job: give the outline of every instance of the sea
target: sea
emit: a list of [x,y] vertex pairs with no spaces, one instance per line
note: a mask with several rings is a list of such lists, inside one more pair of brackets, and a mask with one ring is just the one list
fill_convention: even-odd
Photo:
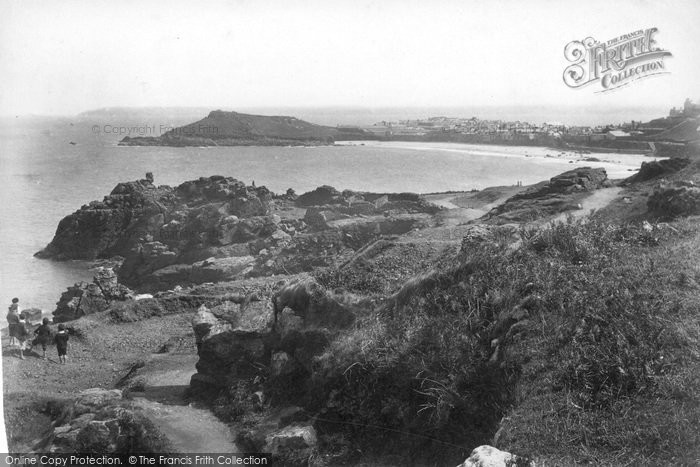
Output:
[[[176,185],[201,176],[219,175],[232,176],[249,184],[264,185],[276,193],[291,188],[300,194],[321,185],[331,185],[337,188],[379,192],[408,192],[429,193],[478,189],[492,186],[536,183],[577,166],[604,166],[611,178],[626,178],[638,169],[645,156],[601,153],[586,155],[562,152],[552,148],[437,143],[377,142],[367,141],[317,147],[210,147],[206,148],[122,147],[117,144],[122,137],[149,128],[149,135],[158,135],[160,130],[189,123],[205,116],[197,111],[164,112],[151,111],[146,115],[125,116],[124,110],[108,110],[71,117],[11,117],[0,120],[0,302],[9,305],[13,297],[19,297],[21,308],[37,307],[49,315],[65,288],[75,283],[92,280],[94,263],[82,261],[59,262],[37,259],[32,255],[50,243],[60,219],[93,200],[100,200],[120,182],[144,178],[146,171],[154,174],[156,184]],[[390,114],[352,115],[348,124],[371,123],[382,117],[413,116],[394,111]],[[343,123],[342,113],[325,110],[316,113],[318,124]],[[602,162],[583,162],[583,157],[597,157]]]

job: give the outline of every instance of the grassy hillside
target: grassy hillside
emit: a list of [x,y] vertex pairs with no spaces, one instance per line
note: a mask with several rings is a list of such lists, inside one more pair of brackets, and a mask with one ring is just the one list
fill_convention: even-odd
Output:
[[680,142],[688,142],[700,140],[700,133],[698,130],[700,127],[700,120],[695,118],[689,118],[654,136],[654,140]]
[[[327,465],[355,461],[352,447],[362,450],[362,458],[392,466],[408,456],[417,465],[447,465],[460,463],[475,445],[491,444],[503,450],[530,457],[545,465],[691,465],[700,458],[700,216],[661,219],[656,213],[628,216],[608,210],[595,217],[540,226],[494,227],[479,238],[465,238],[459,257],[421,266],[424,271],[388,297],[385,277],[366,264],[316,275],[321,284],[375,297],[379,306],[361,311],[353,330],[336,338],[317,360],[303,405],[316,415],[328,450],[351,446]],[[665,176],[667,182],[680,179],[691,185],[700,181],[698,157],[679,171]],[[653,179],[629,186],[624,193],[643,204],[659,180]],[[383,256],[388,265],[410,261],[410,251],[401,248],[395,261]]]
[[465,458],[464,446],[490,445],[557,465],[585,462],[613,465],[653,465],[694,461],[700,453],[699,341],[700,228],[698,218],[646,229],[642,224],[618,226],[596,222],[560,223],[541,230],[521,230],[522,244],[518,249],[496,233],[493,243],[465,247],[458,261],[409,283],[379,310],[362,316],[354,331],[333,342],[318,362],[313,379],[316,392],[308,403],[327,407],[323,418],[329,420],[329,430],[338,430],[361,445],[366,453],[408,453],[427,465],[446,465]]

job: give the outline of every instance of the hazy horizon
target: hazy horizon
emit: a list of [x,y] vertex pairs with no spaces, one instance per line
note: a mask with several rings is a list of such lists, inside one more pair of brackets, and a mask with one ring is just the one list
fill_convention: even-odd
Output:
[[514,121],[518,120],[533,123],[558,122],[570,126],[580,125],[593,126],[624,123],[632,120],[645,122],[649,120],[666,116],[671,107],[678,107],[682,102],[661,106],[584,107],[570,105],[552,106],[529,106],[525,105],[513,106],[492,105],[472,106],[397,106],[375,107],[353,106],[268,106],[235,108],[224,106],[217,107],[195,106],[113,106],[88,109],[72,115],[46,115],[36,114],[14,115],[0,115],[0,119],[6,121],[16,119],[59,119],[80,120],[120,118],[130,122],[141,122],[145,124],[169,119],[183,119],[184,124],[204,117],[213,110],[235,111],[242,113],[265,115],[283,115],[296,117],[316,124],[332,126],[339,125],[367,125],[383,121],[392,121],[433,117],[476,118],[484,119]]
[[[700,64],[696,52],[700,34],[694,19],[700,17],[700,3],[689,0],[608,2],[593,0],[584,3],[537,0],[531,2],[443,0],[429,4],[417,1],[274,1],[259,3],[243,0],[217,0],[201,5],[175,0],[164,6],[158,3],[65,0],[55,3],[10,0],[0,3],[0,64],[5,82],[0,91],[0,115],[74,115],[87,110],[106,107],[307,108],[331,107],[390,108],[461,108],[491,106],[581,106],[604,110],[643,106],[662,108],[681,105],[686,97],[700,98]],[[636,81],[613,92],[597,93],[591,87],[572,89],[563,84],[563,70],[569,65],[563,50],[569,42],[590,37],[603,41],[655,26],[657,46],[672,52],[666,63],[668,73]]]

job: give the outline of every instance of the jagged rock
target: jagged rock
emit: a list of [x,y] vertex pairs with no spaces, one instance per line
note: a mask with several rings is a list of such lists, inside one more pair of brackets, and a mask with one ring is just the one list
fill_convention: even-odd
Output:
[[[153,272],[175,264],[190,264],[212,255],[206,249],[268,237],[277,230],[277,224],[268,216],[272,194],[264,187],[250,187],[231,177],[214,176],[186,182],[175,188],[153,185],[150,177],[143,180],[118,184],[102,202],[92,202],[62,220],[51,243],[36,255],[43,258],[66,259],[85,259],[106,258],[118,255],[124,257],[124,262],[118,272],[121,283],[137,287],[148,286],[148,278]],[[163,282],[162,276],[157,282]]]
[[112,302],[125,300],[133,297],[131,290],[116,281],[116,276],[111,268],[99,268],[92,283],[81,282],[69,287],[62,295],[53,314],[53,321],[57,323],[78,319],[82,316],[99,312],[106,310]]
[[679,216],[687,216],[700,214],[700,188],[688,183],[683,184],[681,181],[674,186],[662,186],[658,188],[652,193],[647,202],[648,210],[652,213],[665,218],[671,218]]
[[469,457],[461,464],[456,467],[491,467],[522,466],[524,467],[533,465],[530,461],[520,456],[517,456],[507,452],[499,450],[491,446],[483,445],[474,449]]
[[159,449],[165,447],[157,443],[152,445],[153,439],[144,441],[150,435],[157,435],[150,424],[146,424],[143,417],[138,413],[138,409],[122,398],[122,391],[97,388],[91,388],[78,393],[72,402],[65,406],[53,423],[53,436],[48,438],[49,444],[44,450],[54,453],[72,453],[79,452],[99,454],[105,454],[143,449],[147,446],[150,449]]
[[148,284],[149,288],[157,290],[167,289],[171,283],[188,284],[194,284],[232,280],[251,271],[255,260],[254,256],[234,256],[222,258],[210,258],[190,264],[174,264],[153,271],[148,278],[143,280],[141,284]]
[[85,315],[107,310],[108,304],[97,285],[82,282],[70,287],[61,296],[56,309],[53,313],[53,321],[57,323],[77,319]]
[[[215,387],[224,387],[231,381],[238,377],[256,374],[264,363],[269,360],[269,347],[268,343],[272,330],[274,314],[269,301],[250,301],[243,303],[238,311],[233,308],[229,308],[231,312],[226,314],[225,319],[219,319],[210,327],[209,331],[203,338],[199,361],[196,366],[199,374],[203,376]],[[199,386],[200,379],[193,379],[190,383]]]
[[115,300],[126,300],[132,295],[132,291],[118,281],[117,275],[112,268],[99,267],[94,276],[93,281],[99,288],[106,300],[110,301]]
[[203,380],[210,387],[223,388],[231,384],[238,378],[261,376],[264,368],[271,368],[271,372],[279,378],[288,377],[292,379],[309,374],[314,357],[320,354],[327,346],[332,335],[351,325],[355,318],[353,312],[311,279],[288,284],[270,299],[258,301],[244,300],[239,309],[233,304],[219,305],[216,315],[207,316],[207,323],[214,317],[217,321],[203,337],[199,360],[197,364],[198,377],[192,379],[191,384],[195,391],[204,391]]

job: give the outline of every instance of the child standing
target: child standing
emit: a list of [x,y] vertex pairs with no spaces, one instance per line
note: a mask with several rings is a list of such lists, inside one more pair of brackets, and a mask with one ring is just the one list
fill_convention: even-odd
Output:
[[43,318],[42,323],[34,332],[35,336],[34,344],[42,346],[42,358],[46,361],[46,351],[47,347],[51,342],[51,330],[49,326],[49,318]]
[[20,359],[25,359],[24,354],[24,350],[31,350],[31,345],[29,342],[29,331],[26,326],[28,325],[24,319],[20,319],[19,324],[16,325],[15,330],[16,328],[15,335],[19,343],[19,353]]
[[19,341],[18,336],[21,332],[19,328],[21,323],[19,313],[19,298],[13,298],[7,316],[9,336],[10,336],[10,346],[18,345]]
[[66,364],[69,336],[68,332],[65,328],[65,326],[62,322],[58,327],[58,332],[54,338],[54,342],[56,343],[59,360],[60,364]]

